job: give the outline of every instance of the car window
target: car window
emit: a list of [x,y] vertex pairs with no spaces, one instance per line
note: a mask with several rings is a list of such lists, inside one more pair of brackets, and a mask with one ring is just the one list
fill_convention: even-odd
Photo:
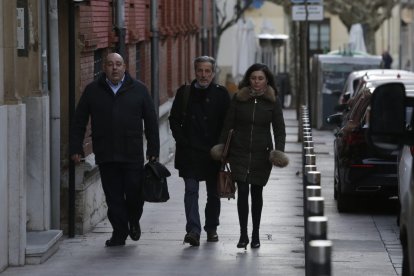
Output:
[[365,113],[369,104],[369,99],[370,101],[371,94],[369,90],[369,89],[364,88],[366,89],[361,89],[360,92],[355,99],[353,107],[349,117],[352,121],[361,123],[361,120]]
[[356,91],[358,87],[360,82],[360,78],[358,78],[354,80],[353,83],[353,91]]

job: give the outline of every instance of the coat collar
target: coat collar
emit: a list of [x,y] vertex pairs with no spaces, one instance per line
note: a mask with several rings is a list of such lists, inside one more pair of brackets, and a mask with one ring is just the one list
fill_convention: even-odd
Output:
[[[240,101],[247,101],[252,98],[254,97],[250,95],[250,88],[248,87],[242,87],[236,95],[236,99]],[[276,102],[276,97],[274,89],[270,86],[268,86],[264,93],[261,97],[271,102]]]

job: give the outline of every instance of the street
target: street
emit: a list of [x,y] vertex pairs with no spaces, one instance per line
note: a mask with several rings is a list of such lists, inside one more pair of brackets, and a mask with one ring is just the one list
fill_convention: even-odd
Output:
[[[108,221],[104,220],[90,233],[70,239],[64,237],[60,244],[60,248],[52,257],[42,264],[7,268],[1,275],[28,275],[32,276],[63,275],[224,275],[304,275],[303,219],[302,160],[302,146],[297,142],[298,124],[295,110],[284,110],[287,132],[286,152],[290,159],[290,165],[284,169],[274,168],[269,181],[264,190],[264,202],[260,234],[262,246],[258,249],[252,249],[248,245],[247,250],[235,248],[239,238],[239,230],[236,200],[222,199],[220,223],[218,230],[219,243],[206,243],[206,233],[202,233],[200,247],[192,247],[182,244],[185,232],[184,195],[184,185],[173,165],[172,161],[166,164],[173,175],[167,179],[171,199],[165,203],[146,203],[141,221],[142,237],[137,243],[128,239],[125,247],[105,248],[104,244],[112,230]],[[332,275],[401,275],[402,255],[396,222],[396,201],[378,202],[362,202],[358,212],[347,214],[338,214],[333,196],[333,131],[312,130],[315,146],[317,170],[321,172],[322,195],[325,199],[325,214],[328,218],[328,238],[333,242],[332,263]],[[201,219],[204,220],[204,209],[206,198],[205,185],[201,185],[199,202]],[[249,231],[251,231],[251,221],[249,221]]]

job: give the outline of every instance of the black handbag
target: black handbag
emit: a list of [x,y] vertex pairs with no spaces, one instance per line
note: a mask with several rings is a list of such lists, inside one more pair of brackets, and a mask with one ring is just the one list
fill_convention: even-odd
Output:
[[156,161],[148,161],[144,166],[144,174],[143,187],[142,192],[143,200],[149,202],[164,202],[168,201],[170,197],[168,190],[167,179],[171,174],[169,170],[162,164]]

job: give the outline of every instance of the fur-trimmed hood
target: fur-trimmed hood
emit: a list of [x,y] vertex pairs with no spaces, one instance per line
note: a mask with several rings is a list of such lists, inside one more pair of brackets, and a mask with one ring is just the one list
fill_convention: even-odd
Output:
[[[249,87],[242,87],[236,95],[235,95],[237,100],[242,101],[247,101],[254,97],[250,94],[250,90],[251,91]],[[264,93],[261,97],[262,97],[267,100],[272,102],[276,102],[276,94],[274,90],[271,86],[268,86]]]

